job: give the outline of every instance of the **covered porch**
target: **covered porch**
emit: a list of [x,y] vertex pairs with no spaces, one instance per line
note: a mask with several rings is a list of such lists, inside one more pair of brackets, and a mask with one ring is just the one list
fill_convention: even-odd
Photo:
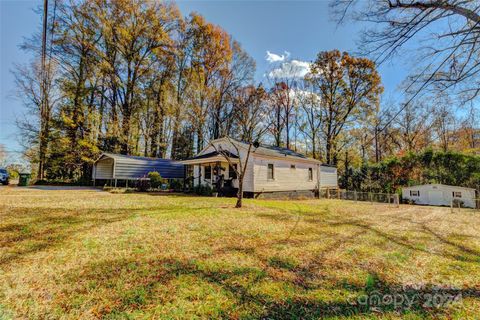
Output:
[[238,156],[230,153],[227,155],[230,161],[230,163],[226,160],[225,156],[216,151],[214,151],[181,161],[181,163],[185,165],[185,182],[193,188],[201,185],[206,186],[211,188],[221,196],[235,196],[238,190],[238,178],[235,169],[238,165]]

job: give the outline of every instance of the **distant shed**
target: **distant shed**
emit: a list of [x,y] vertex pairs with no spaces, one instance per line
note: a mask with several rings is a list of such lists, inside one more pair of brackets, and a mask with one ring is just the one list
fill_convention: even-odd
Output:
[[94,164],[92,175],[93,180],[134,180],[145,177],[151,172],[155,171],[159,172],[162,178],[171,179],[184,179],[184,165],[173,160],[167,159],[154,158],[124,155],[109,153],[103,153]]
[[421,185],[406,187],[402,188],[402,199],[409,200],[417,204],[440,206],[450,206],[453,200],[461,201],[465,207],[475,208],[477,206],[476,199],[477,195],[475,189],[462,187],[439,184],[424,184],[426,185]]

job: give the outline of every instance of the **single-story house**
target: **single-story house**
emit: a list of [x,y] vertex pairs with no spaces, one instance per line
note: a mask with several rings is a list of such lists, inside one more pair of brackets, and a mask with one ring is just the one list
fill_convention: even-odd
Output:
[[[325,166],[319,161],[285,148],[262,145],[256,145],[252,147],[243,182],[243,190],[246,197],[284,197],[313,196],[321,188],[338,188],[337,169],[331,166]],[[234,170],[231,165],[238,166],[241,160],[243,166],[248,152],[249,144],[225,137],[211,141],[205,148],[194,157],[181,161],[186,167],[186,179],[192,179],[194,186],[203,185],[218,189],[225,188],[230,190],[233,195],[238,189],[238,179]],[[226,160],[226,154],[231,163]]]
[[450,206],[453,200],[461,201],[465,207],[475,208],[477,204],[475,199],[477,198],[476,190],[472,188],[469,188],[454,186],[439,184],[424,184],[426,185],[411,186],[402,188],[402,198],[413,202],[416,204],[443,206]]
[[96,160],[93,167],[92,178],[94,182],[101,180],[117,183],[118,180],[126,181],[135,180],[146,177],[148,173],[154,171],[159,172],[162,178],[169,179],[183,179],[185,175],[184,169],[184,165],[175,161],[168,159],[153,158],[136,156],[131,156],[118,154],[108,153],[105,152]]

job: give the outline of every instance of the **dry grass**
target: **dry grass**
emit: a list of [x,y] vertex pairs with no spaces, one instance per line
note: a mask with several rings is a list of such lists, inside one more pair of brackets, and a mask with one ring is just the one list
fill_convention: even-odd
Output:
[[[333,200],[274,201],[247,200],[244,209],[233,209],[234,199],[229,199],[139,194],[115,194],[87,191],[44,191],[15,188],[2,188],[0,195],[0,318],[61,319],[196,318],[269,318],[394,319],[455,318],[462,319],[478,317],[480,306],[480,238],[479,215],[471,212],[450,213],[449,209],[422,207],[392,207]],[[390,304],[370,306],[354,303],[359,298],[377,293],[386,294],[400,293],[409,297],[420,297],[411,306]],[[423,303],[427,294],[461,294],[461,301],[446,306],[434,307]]]

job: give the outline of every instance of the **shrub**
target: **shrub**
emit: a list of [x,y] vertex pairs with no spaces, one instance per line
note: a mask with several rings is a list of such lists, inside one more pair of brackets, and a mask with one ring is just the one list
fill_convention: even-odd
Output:
[[49,185],[50,183],[49,181],[42,179],[44,180],[36,180],[34,183],[34,185]]
[[213,191],[211,187],[209,186],[202,185],[198,185],[194,187],[194,193],[198,194],[196,195],[207,196],[212,196]]
[[136,183],[136,189],[141,192],[145,192],[149,190],[147,189],[150,189],[150,182],[148,179],[142,178],[140,179],[138,179]]
[[177,179],[172,179],[170,182],[170,189],[173,189],[175,191],[182,191],[183,189],[183,182],[181,180]]
[[162,184],[166,183],[166,180],[162,178],[160,174],[156,171],[154,171],[148,173],[148,177],[150,180],[150,186],[153,188],[160,188]]
[[416,203],[417,202],[413,199],[403,199],[403,203],[411,205],[415,205]]
[[19,173],[18,171],[13,169],[9,167],[7,167],[7,169],[10,179],[18,179],[19,177]]
[[103,190],[113,194],[118,194],[131,193],[135,192],[135,189],[131,188],[106,187],[104,187]]

